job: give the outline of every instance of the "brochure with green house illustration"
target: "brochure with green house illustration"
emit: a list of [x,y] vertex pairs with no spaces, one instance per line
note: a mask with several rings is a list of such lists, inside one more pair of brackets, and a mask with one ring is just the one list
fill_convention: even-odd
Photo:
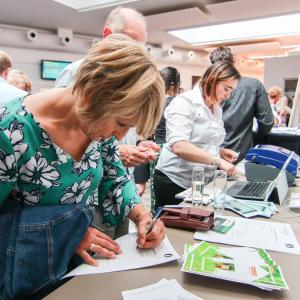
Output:
[[185,251],[184,262],[182,267],[182,271],[212,277],[249,284],[261,288],[269,290],[276,289],[289,289],[280,268],[265,250],[252,248],[240,247],[224,247],[214,244],[206,242],[200,242],[202,243],[190,244],[185,244]]

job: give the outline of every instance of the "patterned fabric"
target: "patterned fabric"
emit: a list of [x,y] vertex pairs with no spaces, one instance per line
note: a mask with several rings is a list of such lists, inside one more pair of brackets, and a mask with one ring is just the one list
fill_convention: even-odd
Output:
[[70,155],[53,143],[47,133],[28,111],[23,106],[23,97],[9,102],[5,107],[0,108],[0,206],[10,195],[15,199],[29,205],[49,205],[79,203],[84,202],[90,205],[98,205],[103,217],[104,222],[111,225],[115,225],[122,222],[134,205],[140,202],[140,198],[136,192],[135,188],[121,162],[119,156],[118,144],[114,138],[100,142],[92,142],[86,150],[81,160],[75,161]]

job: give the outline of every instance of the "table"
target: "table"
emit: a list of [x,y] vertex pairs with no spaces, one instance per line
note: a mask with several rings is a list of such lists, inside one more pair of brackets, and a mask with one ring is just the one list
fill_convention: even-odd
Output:
[[[277,252],[273,252],[269,251],[272,257],[281,267],[286,280],[290,288],[290,291],[274,291],[270,292],[261,290],[252,286],[191,274],[184,273],[180,271],[180,264],[175,262],[147,268],[120,272],[79,276],[72,279],[50,294],[44,299],[51,300],[65,299],[80,300],[97,300],[101,299],[106,300],[122,300],[121,292],[124,290],[133,289],[155,283],[163,278],[172,279],[176,279],[184,288],[206,300],[247,299],[289,299],[298,300],[300,297],[299,270],[300,262],[300,256],[293,255]],[[168,229],[167,234],[173,246],[181,256],[183,253],[183,245],[187,242],[193,242],[193,231],[174,229]],[[285,222],[290,223],[299,242],[300,240],[300,222],[299,218],[284,218],[292,216],[285,209],[281,207],[278,215],[272,217],[270,221]],[[300,192],[300,188],[292,188],[293,191]],[[226,211],[225,214],[232,215],[231,212]]]

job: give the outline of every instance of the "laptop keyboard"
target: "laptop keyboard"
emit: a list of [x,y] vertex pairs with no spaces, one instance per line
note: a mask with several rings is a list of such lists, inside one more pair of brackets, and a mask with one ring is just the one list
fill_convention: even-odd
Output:
[[245,196],[261,197],[264,193],[268,187],[270,183],[268,182],[248,182],[238,193],[238,195]]

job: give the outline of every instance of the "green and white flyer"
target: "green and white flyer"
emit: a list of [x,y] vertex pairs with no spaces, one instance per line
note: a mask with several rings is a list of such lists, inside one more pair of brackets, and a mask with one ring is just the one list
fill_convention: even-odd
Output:
[[193,244],[185,244],[185,251],[184,262],[182,267],[182,271],[227,280],[249,284],[261,288],[269,290],[276,289],[289,289],[280,268],[265,250],[252,248],[240,247],[221,247],[215,244],[204,242]]

